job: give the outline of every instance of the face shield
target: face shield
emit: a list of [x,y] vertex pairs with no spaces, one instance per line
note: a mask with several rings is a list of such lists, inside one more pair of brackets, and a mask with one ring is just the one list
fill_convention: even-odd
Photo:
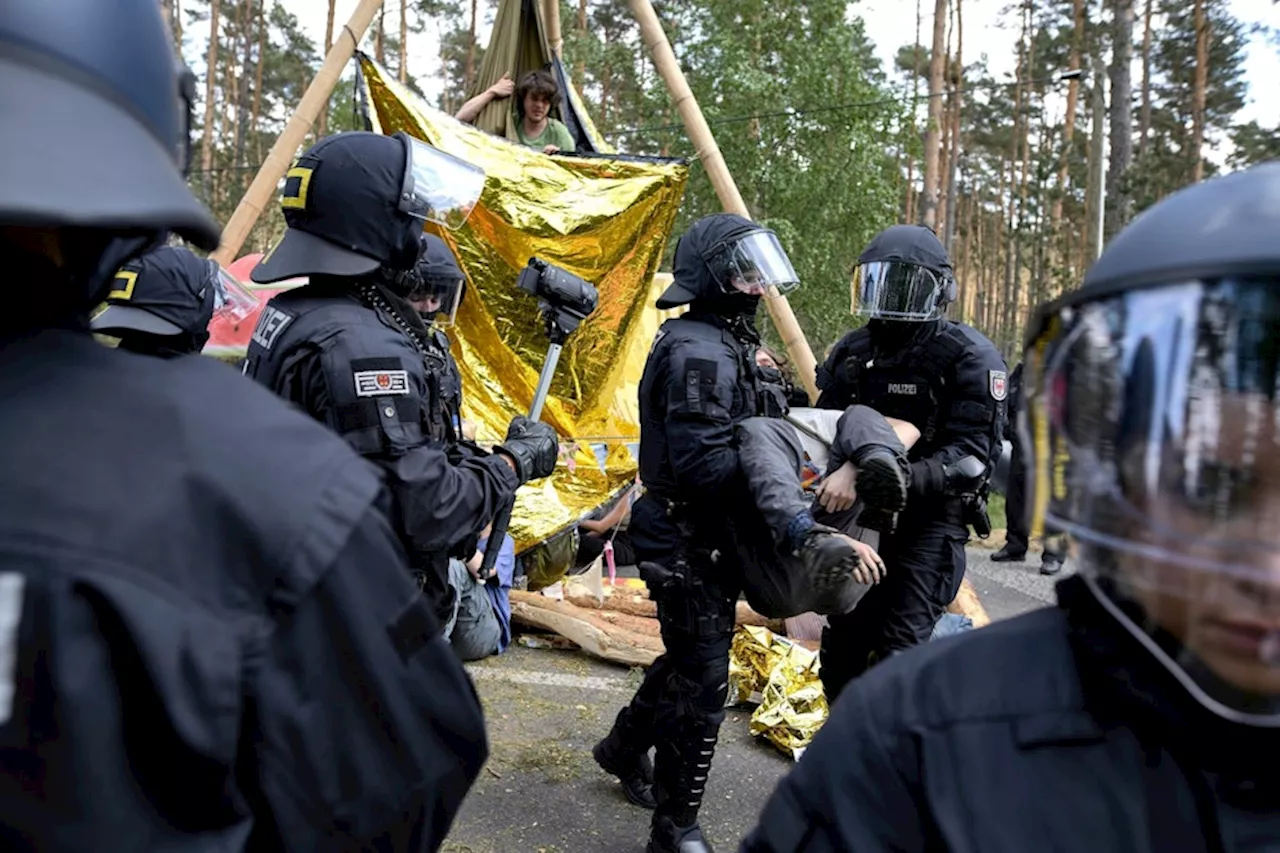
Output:
[[1081,544],[1082,572],[1108,610],[1160,660],[1202,704],[1229,720],[1280,728],[1280,276],[1181,282],[1045,310],[1025,357],[1026,402],[1019,427],[1032,464],[1032,506],[1047,528],[1067,532]]
[[754,296],[763,296],[771,286],[784,294],[799,286],[799,279],[776,235],[769,231],[753,231],[739,237],[732,238],[714,246],[702,255],[712,277],[721,291],[727,294],[739,293]]
[[436,223],[450,230],[455,230],[461,227],[480,198],[485,182],[485,175],[482,169],[400,132],[394,135],[405,143],[407,154],[407,162],[398,206],[401,211],[418,219]]
[[238,323],[251,315],[260,305],[259,299],[245,289],[237,279],[214,261],[208,261],[214,269],[211,279],[214,290],[214,318],[224,318],[233,323]]
[[948,284],[946,277],[939,273],[919,265],[900,261],[876,261],[856,264],[851,275],[851,313],[886,320],[920,322],[941,318],[945,310]]
[[410,292],[408,300],[425,320],[441,327],[451,326],[455,322],[464,284],[462,279],[430,276],[422,279],[421,283]]

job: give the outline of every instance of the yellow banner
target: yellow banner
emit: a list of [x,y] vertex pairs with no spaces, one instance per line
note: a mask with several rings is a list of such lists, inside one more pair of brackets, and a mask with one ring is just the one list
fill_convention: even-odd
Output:
[[[563,350],[542,418],[575,443],[552,478],[521,488],[509,531],[522,551],[571,524],[634,476],[636,465],[624,443],[638,441],[636,393],[646,354],[661,316],[653,306],[659,284],[653,280],[685,189],[688,169],[683,163],[544,155],[480,131],[426,105],[367,56],[360,62],[373,130],[387,134],[402,131],[485,169],[487,181],[479,203],[460,231],[436,231],[451,245],[467,278],[467,291],[455,325],[448,332],[463,379],[463,416],[476,423],[481,444],[501,442],[510,419],[528,411],[549,344],[536,299],[515,287],[516,278],[532,256],[544,259],[596,285],[600,305],[569,338]],[[608,445],[606,463],[601,467],[589,444]]]

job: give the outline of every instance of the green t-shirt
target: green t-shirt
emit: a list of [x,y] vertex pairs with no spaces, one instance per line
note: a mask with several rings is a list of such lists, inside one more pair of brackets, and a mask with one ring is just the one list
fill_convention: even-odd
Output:
[[525,137],[522,120],[517,119],[517,132],[520,143],[526,147],[536,150],[541,151],[548,145],[556,145],[562,152],[573,152],[577,149],[574,140],[567,127],[557,119],[549,118],[546,126],[539,136],[532,138]]

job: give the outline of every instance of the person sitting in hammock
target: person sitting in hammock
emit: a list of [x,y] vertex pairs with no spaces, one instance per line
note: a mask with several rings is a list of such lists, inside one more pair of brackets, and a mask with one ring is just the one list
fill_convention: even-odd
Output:
[[473,123],[488,104],[495,100],[503,100],[515,93],[517,118],[516,126],[519,145],[549,154],[576,151],[576,144],[567,126],[550,115],[551,108],[559,99],[559,85],[548,70],[540,69],[524,74],[517,85],[508,73],[483,92],[464,103],[455,116],[460,122]]

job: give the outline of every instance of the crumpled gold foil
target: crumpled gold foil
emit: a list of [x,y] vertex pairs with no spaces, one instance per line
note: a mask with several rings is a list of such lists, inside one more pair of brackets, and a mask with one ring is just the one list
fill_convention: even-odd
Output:
[[[463,383],[463,416],[476,423],[479,444],[500,443],[512,418],[528,411],[549,344],[536,299],[515,287],[516,278],[531,257],[540,257],[596,285],[600,304],[565,343],[542,417],[567,440],[577,441],[571,467],[563,463],[551,477],[519,490],[510,530],[520,552],[578,521],[636,474],[636,462],[624,445],[639,440],[635,392],[658,319],[654,277],[684,193],[688,168],[679,161],[639,162],[596,157],[547,156],[480,131],[426,105],[373,60],[361,54],[360,65],[373,130],[388,134],[402,131],[485,169],[487,181],[479,203],[459,231],[434,230],[452,247],[467,278],[467,291],[454,326],[448,330]],[[610,445],[604,467],[599,466],[590,443]]]
[[730,687],[730,704],[749,702],[759,704],[750,719],[749,730],[753,736],[763,736],[795,760],[799,759],[828,716],[828,707],[818,673],[819,659],[817,654],[763,627],[743,625],[738,627],[731,644],[729,683]]

